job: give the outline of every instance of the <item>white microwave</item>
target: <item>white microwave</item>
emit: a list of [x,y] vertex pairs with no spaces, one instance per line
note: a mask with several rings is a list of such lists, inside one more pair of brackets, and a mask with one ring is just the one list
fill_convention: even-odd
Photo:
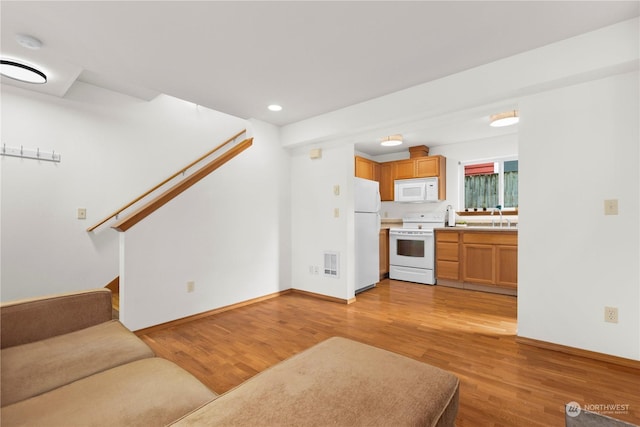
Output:
[[394,180],[394,201],[399,202],[435,202],[439,201],[438,186],[438,177],[430,177],[428,178],[422,178],[399,180]]

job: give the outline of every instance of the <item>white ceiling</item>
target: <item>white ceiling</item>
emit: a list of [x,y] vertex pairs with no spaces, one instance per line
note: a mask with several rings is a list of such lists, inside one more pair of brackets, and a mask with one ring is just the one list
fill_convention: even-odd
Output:
[[[39,67],[50,76],[47,85],[28,86],[3,77],[1,83],[16,85],[62,97],[76,79],[123,92],[144,99],[163,93],[242,118],[255,118],[278,125],[285,125],[391,93],[640,15],[640,1],[407,1],[288,1],[284,2],[158,1],[119,2],[113,1],[33,2],[1,1],[1,45],[3,58],[21,59]],[[439,144],[454,142],[471,137],[482,138],[514,130],[492,130],[486,125],[486,116],[462,117],[457,121],[425,125],[424,129],[408,129],[406,134],[419,133],[421,139]],[[36,52],[17,45],[15,34],[29,34],[40,39],[44,46]],[[283,105],[283,111],[276,113],[265,108],[272,103]]]

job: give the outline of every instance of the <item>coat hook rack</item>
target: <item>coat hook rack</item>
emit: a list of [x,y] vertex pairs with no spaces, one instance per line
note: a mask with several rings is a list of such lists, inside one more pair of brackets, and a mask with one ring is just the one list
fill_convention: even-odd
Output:
[[40,148],[32,149],[25,148],[21,145],[20,147],[8,147],[3,143],[0,153],[3,156],[15,157],[39,160],[46,161],[57,162],[61,162],[61,155],[54,150],[50,151],[52,152],[40,150]]

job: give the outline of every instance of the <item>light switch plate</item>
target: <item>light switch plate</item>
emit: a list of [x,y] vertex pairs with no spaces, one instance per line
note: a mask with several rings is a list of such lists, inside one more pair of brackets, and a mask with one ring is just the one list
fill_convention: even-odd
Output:
[[340,185],[334,185],[333,190],[335,196],[339,196],[340,194]]
[[84,208],[78,208],[77,211],[77,219],[86,219],[86,209]]
[[605,215],[618,215],[618,201],[619,200],[615,199],[604,200],[604,211]]

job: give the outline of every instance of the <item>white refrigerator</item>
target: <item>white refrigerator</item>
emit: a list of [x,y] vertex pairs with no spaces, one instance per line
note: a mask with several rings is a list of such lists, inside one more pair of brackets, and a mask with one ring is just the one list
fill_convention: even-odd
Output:
[[374,287],[379,280],[379,245],[380,217],[379,212],[381,205],[378,182],[360,178],[356,178],[354,187],[355,211],[355,292],[358,293]]

